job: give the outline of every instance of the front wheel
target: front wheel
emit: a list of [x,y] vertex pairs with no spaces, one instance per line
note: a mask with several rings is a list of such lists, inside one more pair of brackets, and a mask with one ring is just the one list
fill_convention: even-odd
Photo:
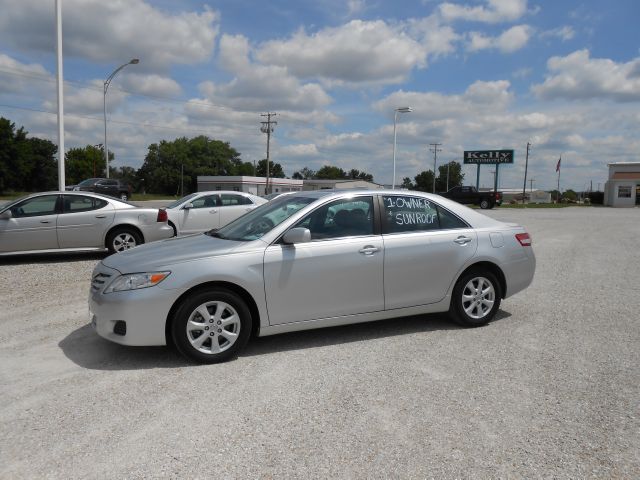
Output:
[[454,287],[449,312],[450,318],[455,322],[466,327],[475,327],[485,325],[493,319],[500,306],[501,298],[501,288],[495,276],[490,271],[474,270],[466,273],[461,276]]
[[118,253],[133,248],[138,245],[144,243],[139,233],[129,228],[118,228],[111,232],[107,237],[106,246],[111,253]]
[[197,362],[209,364],[222,362],[233,358],[242,349],[249,339],[251,328],[251,314],[245,302],[234,292],[224,289],[213,289],[199,292],[187,298],[177,310],[172,323],[171,332],[174,343],[179,352],[187,358]]

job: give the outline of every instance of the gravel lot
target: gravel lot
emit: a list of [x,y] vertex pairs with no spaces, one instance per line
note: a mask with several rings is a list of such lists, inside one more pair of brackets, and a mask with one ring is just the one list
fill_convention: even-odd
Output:
[[254,339],[239,359],[222,365],[192,366],[166,348],[125,348],[100,339],[88,326],[86,300],[91,269],[103,256],[92,254],[0,258],[0,478],[303,478],[542,478],[640,478],[640,209],[570,208],[490,211],[492,217],[524,224],[532,234],[539,267],[532,287],[504,302],[497,320],[481,329],[459,329],[440,314]]

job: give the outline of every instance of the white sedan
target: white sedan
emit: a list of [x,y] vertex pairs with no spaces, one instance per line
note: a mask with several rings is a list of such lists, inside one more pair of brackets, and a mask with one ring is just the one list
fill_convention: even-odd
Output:
[[170,224],[176,236],[198,233],[222,227],[260,205],[266,203],[267,200],[248,193],[232,191],[206,191],[189,194],[166,207]]
[[67,191],[63,192],[43,192],[20,198],[0,208],[0,255],[15,253],[87,249],[98,250],[108,249],[112,253],[121,252],[141,244],[172,237],[173,232],[167,223],[166,211],[153,208],[140,208],[112,197],[95,193]]

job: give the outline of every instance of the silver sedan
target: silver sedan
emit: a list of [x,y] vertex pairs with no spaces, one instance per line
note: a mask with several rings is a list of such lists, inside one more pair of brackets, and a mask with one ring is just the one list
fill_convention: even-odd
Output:
[[262,204],[267,202],[267,200],[249,193],[232,191],[206,191],[189,194],[166,207],[169,219],[169,224],[174,230],[175,235],[184,235],[203,232],[208,230],[220,228]]
[[214,232],[159,242],[104,259],[93,272],[89,303],[91,323],[100,336],[124,345],[164,345],[172,342],[185,357],[208,364],[232,358],[245,344],[252,333],[262,336],[294,331],[436,312],[447,312],[452,320],[464,326],[482,326],[494,318],[502,300],[524,289],[531,283],[536,266],[529,233],[519,225],[502,223],[443,197],[415,192],[357,190],[301,192],[277,198]]
[[162,210],[138,207],[108,196],[86,192],[44,192],[23,197],[0,208],[0,254],[37,251],[91,249],[103,250],[107,249],[112,253],[120,252],[144,243],[173,237],[173,229],[168,225],[166,212]]

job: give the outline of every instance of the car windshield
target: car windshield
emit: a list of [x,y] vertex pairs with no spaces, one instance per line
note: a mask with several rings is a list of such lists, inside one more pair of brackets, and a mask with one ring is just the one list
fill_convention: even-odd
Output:
[[284,196],[264,204],[239,218],[218,230],[212,230],[206,233],[211,236],[236,241],[250,241],[260,238],[265,234],[294,214],[317,199],[313,197]]
[[97,178],[90,178],[92,179],[87,179],[79,183],[78,186],[89,186],[93,185],[99,181],[101,179]]
[[192,193],[177,200],[166,206],[165,208],[175,208],[184,202],[188,200],[193,198],[199,194],[197,193]]

